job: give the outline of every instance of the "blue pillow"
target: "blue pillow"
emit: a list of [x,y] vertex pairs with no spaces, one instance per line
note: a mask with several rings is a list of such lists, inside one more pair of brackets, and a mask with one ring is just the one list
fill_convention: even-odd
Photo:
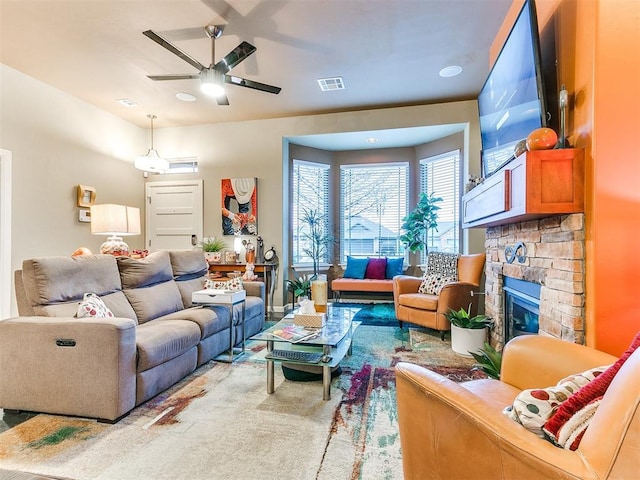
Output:
[[364,279],[365,277],[366,270],[369,260],[368,258],[356,258],[348,256],[347,259],[347,266],[343,276],[345,278]]
[[387,258],[387,262],[386,266],[385,277],[387,279],[391,279],[397,275],[402,275],[403,271],[404,257],[398,258]]

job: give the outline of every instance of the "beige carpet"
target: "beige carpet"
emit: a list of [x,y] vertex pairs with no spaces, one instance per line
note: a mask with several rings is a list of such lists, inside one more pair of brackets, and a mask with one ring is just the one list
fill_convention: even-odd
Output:
[[0,434],[0,469],[82,480],[161,480],[165,479],[214,480],[276,479],[281,480],[399,480],[403,478],[395,396],[395,374],[392,367],[400,360],[422,364],[456,381],[468,379],[478,374],[470,369],[471,362],[452,353],[449,342],[443,342],[433,333],[420,334],[389,327],[362,326],[356,331],[353,356],[342,361],[343,373],[332,384],[332,400],[322,401],[321,382],[294,382],[283,379],[281,368],[276,368],[276,392],[270,396],[266,392],[266,370],[264,362],[264,342],[251,342],[252,350],[233,365],[210,362],[169,390],[136,409],[116,425],[100,424],[92,420],[50,415],[38,415]]
[[[40,415],[2,434],[0,445],[0,466],[7,469],[82,479],[232,479],[246,478],[315,479],[325,450],[334,411],[341,397],[336,394],[331,401],[323,402],[319,384],[284,382],[278,371],[276,393],[267,396],[264,365],[248,363],[231,365],[213,363],[186,379],[175,389],[166,401],[161,398],[137,409],[116,425],[99,424],[92,421]],[[55,443],[41,440],[62,430],[72,432],[63,442]]]

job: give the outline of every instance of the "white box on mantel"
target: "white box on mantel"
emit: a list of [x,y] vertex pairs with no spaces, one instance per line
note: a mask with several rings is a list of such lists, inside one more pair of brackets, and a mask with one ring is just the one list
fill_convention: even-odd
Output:
[[230,290],[212,289],[206,289],[193,292],[192,295],[192,302],[195,304],[234,304],[243,300],[246,298],[246,291],[242,290],[234,291]]

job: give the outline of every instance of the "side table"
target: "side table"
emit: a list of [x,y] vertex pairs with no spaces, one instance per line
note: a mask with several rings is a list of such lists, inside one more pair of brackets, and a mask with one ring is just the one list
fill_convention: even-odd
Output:
[[195,305],[202,305],[203,307],[216,306],[227,306],[229,310],[230,320],[229,326],[230,332],[230,346],[228,355],[228,359],[224,359],[220,356],[215,360],[231,363],[238,357],[234,355],[235,350],[234,306],[241,304],[241,309],[240,321],[242,340],[241,347],[237,349],[238,355],[242,355],[245,351],[245,323],[246,301],[246,290],[232,291],[227,291],[219,290],[207,289],[198,291],[192,293],[192,303]]

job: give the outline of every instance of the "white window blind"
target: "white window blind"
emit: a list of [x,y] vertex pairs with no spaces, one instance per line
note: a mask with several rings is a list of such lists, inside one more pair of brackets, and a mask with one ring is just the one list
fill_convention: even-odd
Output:
[[375,256],[404,256],[404,249],[398,238],[403,218],[407,215],[409,164],[405,162],[398,163],[345,165],[340,166],[340,242],[341,262],[345,263],[348,256],[362,257]]
[[[291,221],[293,242],[293,252],[292,259],[294,264],[312,264],[313,260],[305,251],[311,248],[309,240],[305,235],[307,226],[301,220],[305,213],[312,210],[318,212],[325,221],[325,232],[329,232],[329,178],[330,166],[325,164],[294,160],[293,164]],[[320,262],[329,263],[329,248],[321,252]]]
[[461,167],[460,150],[450,152],[420,160],[420,191],[429,195],[433,193],[435,197],[440,197],[444,200],[435,204],[440,207],[438,211],[438,231],[432,230],[428,232],[428,251],[435,251],[457,253],[461,252],[461,226],[460,222],[461,184]]

